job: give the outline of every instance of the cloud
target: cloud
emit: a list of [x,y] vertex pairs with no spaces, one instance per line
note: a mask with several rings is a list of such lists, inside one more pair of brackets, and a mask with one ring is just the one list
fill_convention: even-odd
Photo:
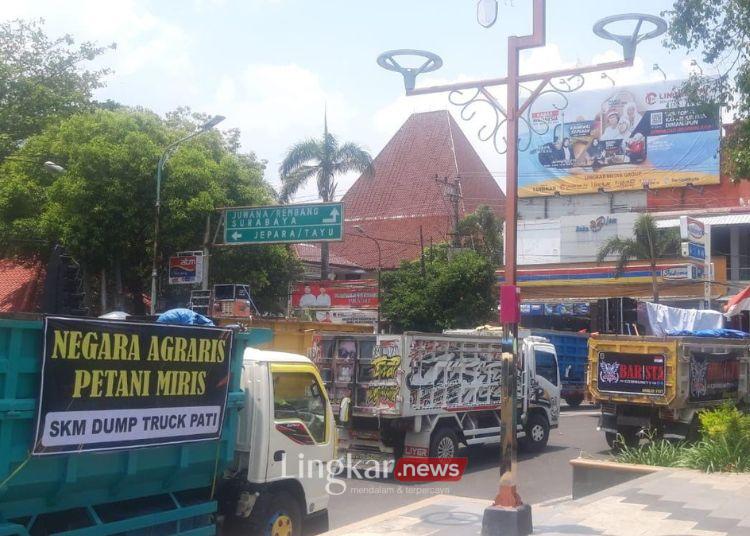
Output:
[[148,6],[135,0],[120,0],[116,2],[102,2],[98,0],[74,0],[66,2],[58,2],[54,0],[42,0],[34,2],[19,2],[10,4],[3,14],[5,18],[31,18],[44,17],[48,35],[55,37],[69,32],[78,41],[95,41],[103,45],[115,42],[118,48],[95,60],[94,65],[110,67],[116,74],[111,80],[110,87],[99,91],[100,97],[117,99],[129,104],[144,104],[133,100],[138,96],[120,94],[118,89],[127,85],[127,79],[138,77],[142,81],[147,76],[158,77],[160,83],[154,86],[154,90],[167,92],[191,87],[195,70],[190,59],[190,47],[194,44],[191,36],[181,27],[157,16]]
[[[227,126],[241,128],[243,145],[269,161],[266,176],[274,185],[279,186],[277,170],[287,148],[294,143],[310,137],[322,137],[324,109],[327,109],[329,129],[338,136],[340,142],[348,141],[353,133],[357,110],[341,93],[323,86],[319,77],[310,70],[295,64],[278,64],[254,63],[244,66],[238,75],[221,77],[210,108],[228,117]],[[297,200],[310,200],[317,192],[313,181],[300,191]],[[338,193],[342,193],[354,179],[350,178],[343,181]]]

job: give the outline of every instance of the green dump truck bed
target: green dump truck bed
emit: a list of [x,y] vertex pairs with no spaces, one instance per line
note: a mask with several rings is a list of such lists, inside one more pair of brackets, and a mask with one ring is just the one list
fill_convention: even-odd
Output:
[[20,319],[0,317],[0,534],[53,534],[68,530],[77,531],[69,534],[112,534],[143,529],[149,534],[214,534],[210,516],[216,509],[211,487],[215,477],[233,455],[238,413],[244,399],[240,387],[240,374],[244,349],[272,341],[272,330],[257,328],[235,335],[230,367],[230,381],[226,412],[220,440],[182,443],[121,450],[40,456],[31,456],[35,433],[35,421],[40,389],[43,337],[43,322],[39,319]]

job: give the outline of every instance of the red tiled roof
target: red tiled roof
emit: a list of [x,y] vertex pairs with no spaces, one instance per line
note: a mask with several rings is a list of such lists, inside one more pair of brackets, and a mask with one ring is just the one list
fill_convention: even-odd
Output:
[[34,260],[10,259],[0,259],[0,312],[35,312],[39,309],[39,305],[44,284],[45,272],[43,265],[39,262]]
[[464,216],[474,211],[478,205],[488,204],[499,216],[503,215],[505,196],[450,114],[444,110],[411,115],[374,160],[374,174],[360,176],[343,197],[346,235],[344,242],[331,243],[331,252],[343,256],[364,268],[372,269],[377,267],[377,249],[374,243],[361,235],[353,225],[359,225],[369,235],[380,240],[383,267],[390,268],[398,266],[402,260],[418,259],[420,253],[419,234],[421,225],[425,246],[449,240],[452,227],[452,208],[444,192],[445,186],[436,181],[435,177],[452,182],[458,180],[461,193],[460,216]]
[[[320,245],[316,243],[301,243],[292,245],[296,254],[301,261],[312,263],[320,263],[321,259],[321,252]],[[331,252],[329,247],[329,264],[340,266],[360,268],[360,266],[341,255]]]

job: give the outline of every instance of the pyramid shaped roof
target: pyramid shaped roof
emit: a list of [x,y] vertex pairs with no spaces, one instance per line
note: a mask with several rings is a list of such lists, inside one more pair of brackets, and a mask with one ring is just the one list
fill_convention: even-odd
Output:
[[402,260],[412,260],[420,256],[420,227],[424,245],[449,241],[453,226],[453,209],[446,192],[445,180],[452,185],[457,184],[460,193],[459,216],[463,217],[471,213],[480,205],[488,205],[502,218],[505,197],[498,185],[449,112],[442,110],[411,115],[374,160],[374,173],[361,175],[342,198],[345,212],[345,238],[343,242],[331,243],[331,252],[351,260],[363,268],[377,269],[377,249],[373,241],[363,236],[356,226],[381,243],[383,268],[397,267]]

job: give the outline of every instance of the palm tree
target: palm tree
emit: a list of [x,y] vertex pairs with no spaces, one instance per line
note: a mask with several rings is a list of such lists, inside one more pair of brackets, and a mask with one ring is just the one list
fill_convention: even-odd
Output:
[[[310,178],[315,177],[319,196],[325,202],[334,201],[337,186],[335,176],[353,171],[372,174],[372,157],[368,152],[355,143],[348,142],[340,145],[334,135],[328,132],[327,118],[324,118],[324,133],[322,139],[311,138],[298,143],[291,147],[280,166],[279,172],[282,186],[279,198],[282,203],[287,203],[290,199]],[[326,279],[328,275],[329,263],[328,242],[321,242],[321,278]]]
[[651,268],[653,302],[659,303],[659,295],[656,266],[657,259],[677,254],[680,246],[680,239],[676,229],[663,229],[657,228],[654,217],[649,214],[642,214],[636,220],[634,226],[635,238],[623,239],[619,237],[612,237],[600,247],[597,256],[597,262],[601,262],[610,255],[618,255],[615,267],[615,276],[618,277],[622,275],[629,260],[634,259],[648,260]]

